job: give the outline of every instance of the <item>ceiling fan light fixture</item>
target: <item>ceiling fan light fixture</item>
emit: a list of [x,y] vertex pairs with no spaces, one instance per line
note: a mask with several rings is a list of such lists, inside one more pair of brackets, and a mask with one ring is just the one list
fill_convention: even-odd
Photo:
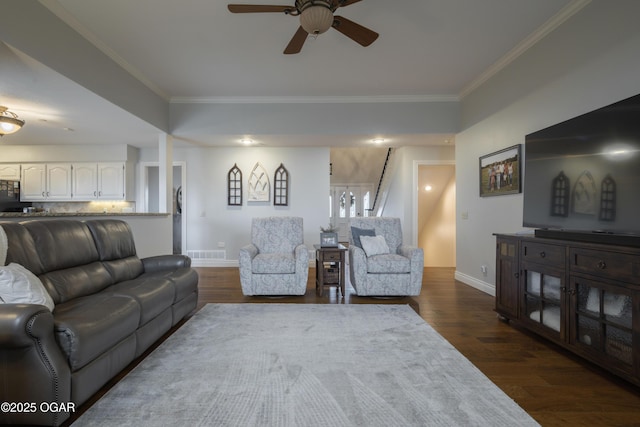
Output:
[[302,27],[308,34],[316,36],[325,32],[333,25],[333,14],[330,2],[319,0],[318,1],[310,0],[300,6],[300,23]]
[[0,137],[4,135],[13,134],[21,129],[25,122],[24,120],[19,119],[15,113],[8,111],[7,107],[0,106]]

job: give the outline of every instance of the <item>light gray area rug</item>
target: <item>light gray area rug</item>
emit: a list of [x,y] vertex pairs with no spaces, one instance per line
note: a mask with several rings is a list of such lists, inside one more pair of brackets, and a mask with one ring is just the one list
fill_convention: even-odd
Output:
[[526,426],[538,424],[407,305],[209,304],[196,314],[79,418],[74,426],[402,426]]

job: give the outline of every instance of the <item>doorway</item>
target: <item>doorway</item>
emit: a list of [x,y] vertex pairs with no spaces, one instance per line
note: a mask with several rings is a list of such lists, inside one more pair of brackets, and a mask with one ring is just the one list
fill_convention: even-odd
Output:
[[[173,162],[172,202],[173,234],[173,254],[186,254],[187,247],[186,242],[187,231],[186,210],[186,164],[183,162]],[[141,164],[140,176],[141,188],[140,187],[141,195],[138,199],[143,201],[142,206],[142,212],[160,212],[159,201],[159,164],[156,162],[145,162]]]
[[371,201],[372,185],[332,185],[330,188],[330,220],[338,229],[338,238],[340,242],[348,242],[349,238],[349,222],[351,218],[365,216],[369,216],[369,210]]
[[456,202],[455,195],[456,189],[454,164],[425,163],[417,163],[417,192],[416,196],[417,204],[416,226],[418,246],[424,249],[424,267],[456,267]]

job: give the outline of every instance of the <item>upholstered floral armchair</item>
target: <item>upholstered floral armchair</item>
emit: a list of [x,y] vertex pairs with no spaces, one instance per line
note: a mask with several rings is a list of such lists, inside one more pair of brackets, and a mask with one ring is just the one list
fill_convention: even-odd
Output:
[[415,296],[420,294],[421,288],[424,262],[423,249],[403,244],[400,218],[374,217],[353,218],[350,222],[349,266],[351,283],[359,296]]
[[306,291],[309,266],[309,253],[307,248],[303,243],[303,219],[299,217],[265,217],[267,218],[253,218],[251,230],[251,243],[241,248],[239,256],[240,276],[242,291],[244,295],[304,295]]

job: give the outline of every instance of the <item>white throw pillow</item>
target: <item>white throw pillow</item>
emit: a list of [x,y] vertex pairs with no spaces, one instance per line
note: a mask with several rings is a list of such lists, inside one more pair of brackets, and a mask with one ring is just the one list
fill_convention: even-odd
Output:
[[380,235],[374,236],[361,236],[360,239],[363,248],[367,256],[368,257],[381,254],[388,254],[390,251],[388,246],[384,238],[384,236]]
[[5,232],[2,226],[0,226],[0,266],[4,266],[5,265],[8,247],[8,240]]
[[12,303],[39,304],[44,305],[52,312],[55,306],[51,297],[38,277],[21,265],[16,263],[12,263],[7,266],[0,266],[0,301],[4,303]]

